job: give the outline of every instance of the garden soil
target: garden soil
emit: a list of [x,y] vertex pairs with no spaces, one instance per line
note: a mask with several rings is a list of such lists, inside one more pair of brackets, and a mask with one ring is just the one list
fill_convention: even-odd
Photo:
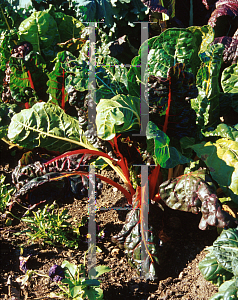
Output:
[[[217,287],[206,281],[201,274],[198,268],[198,263],[206,256],[206,247],[211,246],[217,236],[216,230],[200,231],[198,226],[201,216],[172,210],[166,207],[160,207],[156,204],[151,205],[149,213],[149,220],[155,228],[155,232],[163,242],[159,247],[159,260],[158,277],[153,281],[147,281],[136,272],[129,264],[123,250],[118,248],[111,240],[112,236],[118,234],[122,228],[128,211],[109,209],[113,207],[126,208],[127,201],[121,192],[105,183],[101,194],[96,201],[96,222],[105,232],[105,237],[97,245],[103,251],[97,253],[97,264],[109,266],[112,270],[102,276],[101,287],[104,291],[104,299],[108,300],[145,299],[143,300],[160,299],[207,300],[218,291]],[[5,225],[6,219],[1,215],[0,262],[1,271],[0,288],[1,299],[58,299],[51,294],[60,291],[56,283],[51,281],[46,277],[34,276],[25,291],[20,291],[16,278],[23,275],[19,268],[20,245],[26,243],[24,236],[17,236],[13,234],[25,228],[23,224],[15,220],[9,227]],[[76,264],[83,263],[85,252],[88,246],[86,242],[81,244],[77,250],[70,250],[65,248],[34,245],[24,245],[23,256],[31,255],[27,268],[35,270],[42,274],[47,274],[53,264],[60,264],[65,260]],[[9,182],[12,169],[17,165],[17,161],[21,156],[21,151],[15,148],[9,149],[1,141],[0,146],[1,155],[0,160],[0,172],[6,175]],[[88,198],[80,200],[75,200],[60,204],[61,209],[67,208],[72,217],[72,221],[79,220],[88,213]],[[101,171],[110,178],[120,183],[120,181],[112,171]],[[11,275],[11,285],[7,285],[8,276]],[[11,291],[11,297],[8,296]]]

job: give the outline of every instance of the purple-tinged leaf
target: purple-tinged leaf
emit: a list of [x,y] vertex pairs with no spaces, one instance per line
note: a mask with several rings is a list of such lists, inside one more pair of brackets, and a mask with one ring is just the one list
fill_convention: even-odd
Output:
[[206,173],[206,170],[201,169],[197,171],[177,177],[178,178],[171,179],[161,184],[159,188],[159,193],[161,198],[165,203],[168,206],[173,209],[190,212],[197,214],[198,212],[202,212],[202,217],[199,224],[199,228],[203,231],[211,226],[214,226],[222,228],[227,227],[233,227],[237,226],[237,221],[230,215],[227,212],[223,211],[220,203],[216,195],[216,189],[212,182],[210,178]]
[[237,62],[238,56],[238,39],[234,38],[235,37],[221,36],[223,37],[219,37],[215,38],[211,45],[219,43],[223,44],[225,47],[224,51],[223,52],[223,59],[224,63],[229,63],[234,64]]
[[213,12],[208,22],[209,25],[213,27],[217,26],[216,25],[217,19],[222,16],[228,16],[233,18],[237,16],[238,14],[238,4],[237,0],[220,0],[216,2],[216,8]]
[[19,259],[19,264],[20,262],[19,267],[19,268],[25,275],[28,269],[27,266],[27,263],[29,259],[31,256],[32,255],[28,255],[27,257],[20,256]]

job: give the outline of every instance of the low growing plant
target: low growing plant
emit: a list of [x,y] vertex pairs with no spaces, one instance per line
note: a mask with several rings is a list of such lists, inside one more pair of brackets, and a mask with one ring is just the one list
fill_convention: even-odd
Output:
[[220,236],[214,241],[213,246],[208,248],[209,252],[205,258],[198,265],[201,272],[205,279],[219,286],[219,292],[212,296],[209,300],[229,300],[238,298],[238,228],[229,228],[228,230],[223,230]]
[[65,271],[65,279],[63,279],[57,283],[62,291],[60,294],[65,299],[83,300],[86,299],[95,300],[99,300],[103,299],[103,290],[99,287],[100,283],[99,277],[103,274],[110,271],[111,269],[104,265],[99,265],[92,269],[97,273],[95,277],[89,274],[86,278],[86,269],[84,264],[76,265],[67,261],[63,261],[61,266]]
[[26,215],[20,219],[29,225],[29,228],[16,234],[26,234],[28,237],[28,242],[34,243],[35,242],[39,243],[43,245],[45,244],[56,245],[60,244],[66,247],[77,249],[79,243],[81,239],[81,235],[78,227],[85,225],[83,220],[77,227],[72,225],[68,220],[72,218],[68,213],[68,210],[65,209],[60,213],[59,208],[55,209],[55,202],[51,205],[45,205],[44,209],[39,208],[38,211],[32,211],[33,216],[28,216],[29,210]]

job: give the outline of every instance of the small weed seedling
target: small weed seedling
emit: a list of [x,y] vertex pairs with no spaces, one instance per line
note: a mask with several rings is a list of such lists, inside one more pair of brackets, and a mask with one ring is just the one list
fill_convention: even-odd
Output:
[[100,283],[100,280],[98,280],[98,277],[107,272],[112,271],[108,266],[102,265],[96,266],[94,269],[96,274],[95,278],[89,275],[87,279],[86,274],[86,268],[84,264],[76,265],[67,261],[63,261],[61,266],[65,271],[65,279],[58,282],[58,285],[62,291],[60,296],[63,296],[64,299],[85,300],[85,299],[94,300],[99,300],[103,299],[103,290],[99,287]]
[[26,216],[21,218],[21,221],[25,222],[29,224],[29,228],[18,233],[15,235],[25,234],[29,237],[28,241],[33,243],[36,242],[42,245],[47,244],[56,245],[60,244],[66,247],[77,249],[81,238],[79,227],[85,224],[81,222],[78,226],[73,226],[68,220],[72,218],[68,213],[68,210],[64,209],[61,213],[58,207],[55,211],[55,204],[54,202],[51,206],[46,205],[43,209],[39,208],[36,212],[32,211],[33,216],[27,216],[31,212],[27,211]]

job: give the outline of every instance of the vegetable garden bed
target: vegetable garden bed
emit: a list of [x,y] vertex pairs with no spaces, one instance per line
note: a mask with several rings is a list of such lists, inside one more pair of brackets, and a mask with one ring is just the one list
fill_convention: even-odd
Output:
[[237,133],[238,99],[237,87],[238,5],[234,0],[189,1],[162,0],[158,3],[137,0],[127,1],[64,1],[32,0],[32,6],[16,9],[9,1],[4,0],[0,7],[0,72],[2,100],[0,104],[1,171],[0,184],[1,241],[2,274],[1,285],[3,299],[98,299],[238,299],[237,259],[238,237]]

